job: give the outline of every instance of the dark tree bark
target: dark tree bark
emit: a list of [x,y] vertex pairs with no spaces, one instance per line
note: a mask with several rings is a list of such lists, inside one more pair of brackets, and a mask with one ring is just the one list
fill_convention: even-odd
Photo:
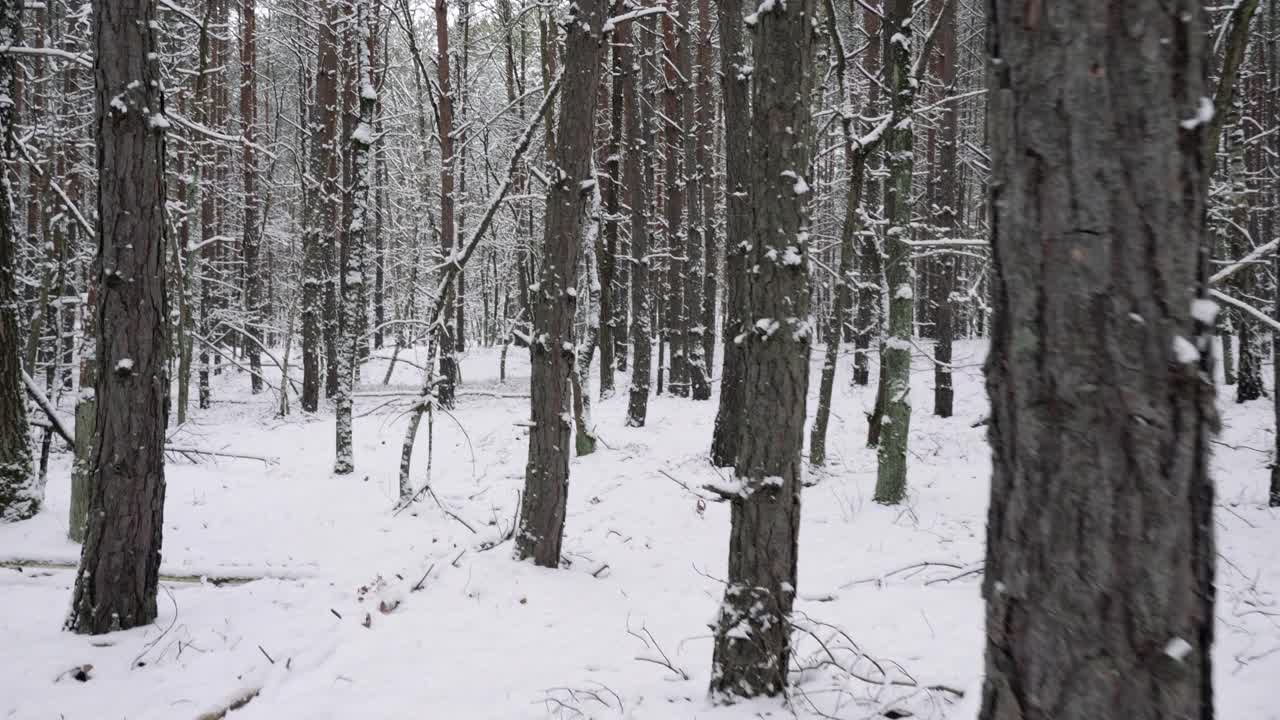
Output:
[[[602,179],[606,214],[604,230],[597,242],[597,256],[600,282],[599,303],[600,398],[612,397],[615,390],[616,348],[614,333],[626,330],[617,326],[617,312],[615,308],[615,296],[619,246],[619,227],[621,195],[621,146],[623,129],[622,104],[622,58],[617,43],[611,43],[611,58],[609,116],[610,133],[607,148],[608,153],[605,164],[606,176]],[[614,0],[612,13],[616,16],[623,12],[624,0]]]
[[[945,418],[952,416],[954,395],[951,366],[954,331],[952,293],[954,289],[957,269],[955,256],[943,250],[934,264],[935,275],[930,286],[935,325],[934,364],[934,414]],[[935,226],[947,237],[954,238],[960,226],[958,213],[960,185],[958,181],[959,165],[958,153],[959,109],[957,102],[949,102],[942,110],[938,159],[936,170]],[[937,47],[936,74],[945,97],[955,94],[957,63],[956,20],[956,0],[933,0],[942,15],[935,42]]]
[[651,356],[649,231],[647,211],[652,190],[651,144],[646,142],[646,129],[649,121],[637,91],[637,78],[642,60],[633,44],[633,37],[645,37],[648,32],[634,33],[630,22],[619,25],[615,52],[619,53],[622,76],[627,141],[624,181],[628,195],[632,261],[631,280],[632,320],[631,324],[632,370],[626,424],[633,427],[642,427],[646,422],[652,360]]
[[244,0],[241,4],[241,79],[239,93],[240,116],[243,127],[242,177],[244,202],[243,221],[243,242],[245,291],[244,296],[246,332],[250,340],[244,344],[251,371],[251,392],[256,395],[262,391],[261,364],[262,325],[263,321],[261,312],[262,296],[260,271],[260,208],[262,201],[259,191],[256,148],[257,136],[256,23],[255,0]]
[[710,453],[713,464],[719,467],[733,466],[736,462],[741,434],[743,405],[745,400],[745,372],[742,362],[742,346],[747,331],[745,258],[754,231],[751,198],[751,60],[744,35],[741,0],[719,0],[718,26],[721,44],[721,78],[725,150],[725,275],[726,293],[722,338],[723,342],[719,405],[714,427]]
[[555,155],[547,176],[553,179],[547,191],[542,270],[536,290],[531,288],[534,322],[531,350],[531,422],[520,530],[516,538],[517,556],[545,567],[558,567],[564,524],[569,480],[571,375],[574,371],[574,324],[575,294],[585,212],[595,182],[591,174],[596,96],[601,70],[604,0],[578,0],[565,24],[565,62]]
[[1049,3],[995,0],[989,6],[989,127],[992,162],[992,343],[986,366],[993,468],[984,586],[987,638],[981,720],[1212,719],[1211,658],[1214,586],[1213,490],[1206,465],[1214,408],[1209,329],[1193,322],[1193,303],[1202,303],[1207,264],[1203,237],[1208,172],[1202,156],[1207,43],[1200,0]]
[[302,327],[303,387],[301,402],[304,411],[314,412],[318,409],[323,362],[326,358],[328,306],[334,233],[336,218],[334,207],[338,200],[336,189],[337,126],[336,122],[337,88],[337,38],[335,30],[338,9],[335,0],[324,0],[320,9],[322,20],[317,27],[317,58],[314,102],[310,112],[310,174],[307,199],[308,217],[303,237],[304,273],[301,303]]
[[[687,236],[683,220],[685,198],[682,156],[682,134],[686,129],[681,126],[686,95],[683,86],[688,75],[688,51],[681,53],[676,27],[677,1],[684,8],[690,0],[665,0],[667,12],[661,18],[663,45],[663,111],[659,117],[664,139],[663,186],[663,212],[665,229],[666,255],[665,287],[663,293],[664,313],[662,327],[668,357],[667,388],[671,395],[688,397],[690,376],[687,347],[687,331],[688,311],[686,303]],[[662,393],[662,382],[660,378],[658,392]]]
[[[913,131],[911,122],[895,122],[885,132],[885,154],[889,175],[884,192],[887,254],[884,266],[885,293],[887,308],[886,338],[881,345],[880,377],[876,409],[870,421],[872,427],[879,430],[875,501],[890,504],[900,503],[905,496],[907,480],[907,453],[911,416],[910,385],[911,339],[914,329],[914,263],[908,243],[911,238],[913,159]],[[882,34],[886,85],[890,92],[889,105],[894,116],[906,120],[912,114],[917,83],[911,76],[913,57],[914,14],[912,0],[887,0]]]
[[99,0],[94,3],[97,151],[99,174],[97,230],[98,322],[97,441],[93,453],[88,525],[67,628],[80,633],[97,634],[144,625],[155,619],[165,491],[164,447],[169,395],[165,239],[165,135],[163,84],[156,36],[156,4],[151,0]]
[[802,183],[813,155],[810,85],[819,74],[814,67],[816,5],[813,0],[795,0],[764,6],[749,18],[755,25],[751,184],[755,230],[748,262],[754,267],[746,282],[748,330],[743,338],[745,383],[754,390],[745,397],[733,488],[727,488],[732,503],[727,585],[716,626],[711,685],[713,695],[721,699],[781,694],[786,688],[790,654],[790,616],[796,592],[803,438],[812,332],[809,322],[808,242],[809,202]]
[[680,329],[687,388],[678,394],[690,396],[693,400],[708,400],[711,393],[705,361],[703,337],[708,330],[702,326],[704,310],[704,278],[710,266],[706,261],[703,233],[702,168],[699,146],[701,130],[696,123],[695,107],[697,99],[691,56],[693,37],[692,0],[680,0],[678,21],[677,66],[682,76],[681,100],[683,157],[682,173],[678,190],[683,193],[688,211],[682,248],[685,259],[681,269],[681,281],[684,285],[683,294],[685,300]]
[[[442,258],[445,263],[454,263],[455,229],[455,170],[456,162],[454,142],[453,93],[451,86],[447,0],[435,0],[435,12],[439,98],[438,104],[439,122],[438,135],[441,149],[440,236]],[[452,408],[458,379],[456,327],[457,309],[445,315],[443,331],[440,338],[439,366],[440,374],[437,391],[437,399],[444,408]],[[448,286],[445,307],[456,308],[458,284]],[[460,273],[460,267],[454,270],[455,277]]]
[[[28,519],[39,511],[43,498],[42,485],[34,469],[29,438],[22,369],[19,315],[20,307],[17,289],[17,218],[13,217],[14,199],[9,172],[0,174],[0,522]],[[10,165],[14,155],[14,125],[17,116],[12,98],[19,97],[17,82],[19,70],[16,55],[0,53],[0,90],[6,98],[0,105],[0,150],[6,167]],[[22,0],[1,0],[0,5],[0,30],[15,44],[21,44],[21,22]]]
[[[853,383],[865,387],[870,382],[870,356],[872,339],[879,335],[878,318],[881,301],[881,260],[878,242],[873,234],[864,234],[859,244],[859,281],[857,285],[857,311],[855,321]],[[863,75],[874,78],[881,67],[880,44],[877,39],[881,24],[880,16],[867,7],[863,14],[864,33],[871,38],[862,54]],[[864,113],[872,117],[878,112],[880,103],[880,83],[870,83]],[[865,181],[869,204],[874,208],[879,201],[879,181],[869,178]],[[869,428],[868,445],[873,447],[878,441],[879,423],[872,423]],[[878,417],[879,407],[873,414]]]
[[697,47],[697,129],[698,136],[697,159],[698,175],[697,184],[700,188],[703,220],[702,233],[704,263],[701,316],[698,321],[701,331],[703,373],[707,376],[707,390],[709,394],[716,338],[715,311],[718,291],[719,257],[715,227],[717,187],[715,181],[715,106],[713,91],[713,79],[717,75],[712,63],[713,30],[717,22],[711,11],[709,0],[698,0],[699,28]]

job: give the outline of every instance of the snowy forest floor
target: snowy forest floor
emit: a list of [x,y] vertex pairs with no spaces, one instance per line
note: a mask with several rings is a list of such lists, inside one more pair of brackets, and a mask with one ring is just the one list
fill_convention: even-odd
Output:
[[[595,455],[573,460],[565,544],[568,567],[555,572],[511,560],[511,542],[482,550],[510,530],[523,482],[528,401],[514,396],[528,391],[528,356],[512,348],[508,383],[497,385],[497,350],[474,350],[463,359],[464,394],[450,417],[435,417],[432,483],[439,505],[428,495],[399,515],[392,515],[406,399],[359,397],[356,403],[356,475],[333,476],[333,413],[277,419],[273,394],[249,396],[246,376],[229,371],[214,379],[214,406],[172,433],[171,443],[278,458],[276,464],[224,459],[168,463],[162,574],[262,577],[242,584],[164,581],[154,626],[95,638],[62,632],[79,549],[66,539],[70,455],[60,451],[51,463],[47,507],[32,521],[0,527],[0,718],[116,719],[185,718],[227,718],[435,718],[461,720],[560,718],[869,718],[893,709],[920,718],[974,718],[982,668],[983,608],[980,591],[990,460],[983,427],[971,427],[987,410],[980,365],[986,342],[957,344],[956,417],[944,420],[931,416],[933,372],[925,357],[915,360],[909,501],[898,508],[873,503],[876,455],[863,444],[874,388],[849,388],[847,357],[838,374],[827,469],[808,473],[801,538],[796,663],[804,665],[789,705],[769,700],[715,708],[706,699],[714,618],[726,564],[729,512],[725,503],[701,502],[691,490],[718,478],[705,458],[717,403],[652,397],[647,428],[625,428],[626,375],[616,396],[594,405],[601,443]],[[1214,448],[1219,553],[1215,678],[1220,718],[1280,719],[1272,688],[1280,670],[1280,516],[1265,506],[1273,426],[1270,399],[1239,406],[1227,388],[1220,402],[1226,424]],[[367,364],[363,390],[379,391],[387,360]],[[401,363],[391,387],[415,389],[420,371]],[[414,482],[426,482],[426,423],[415,455]],[[814,352],[813,392],[822,352]]]

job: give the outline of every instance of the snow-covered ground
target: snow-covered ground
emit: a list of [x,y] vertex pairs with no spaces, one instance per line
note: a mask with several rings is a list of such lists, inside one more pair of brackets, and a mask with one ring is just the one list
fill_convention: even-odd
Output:
[[[573,461],[565,550],[571,565],[555,572],[512,560],[510,541],[482,550],[509,531],[524,479],[526,399],[528,380],[527,357],[513,348],[508,383],[497,385],[497,351],[475,350],[463,360],[464,394],[452,416],[435,418],[431,496],[393,516],[404,404],[389,397],[360,397],[356,403],[356,474],[333,477],[333,414],[276,418],[271,394],[249,397],[245,376],[228,372],[215,379],[215,404],[174,433],[174,444],[275,458],[276,464],[226,459],[168,464],[163,569],[164,574],[263,577],[240,585],[165,581],[155,626],[96,638],[62,632],[74,571],[50,565],[76,563],[79,548],[66,540],[69,457],[59,453],[51,466],[47,508],[33,520],[0,530],[0,719],[221,718],[243,719],[416,718],[520,720],[527,718],[741,719],[761,717],[864,718],[895,709],[934,719],[974,717],[983,646],[980,576],[990,463],[984,428],[971,426],[987,412],[980,365],[984,342],[957,346],[956,417],[932,418],[932,371],[922,357],[915,370],[909,501],[899,508],[871,503],[876,457],[865,446],[865,418],[875,389],[849,387],[847,359],[838,374],[827,470],[809,474],[801,536],[798,662],[806,665],[789,707],[772,700],[715,708],[706,700],[713,620],[726,564],[729,509],[687,491],[717,478],[705,458],[717,404],[661,397],[651,399],[647,428],[624,428],[626,392],[595,405],[601,443],[595,455]],[[1273,423],[1269,399],[1239,407],[1228,396],[1213,468],[1219,488],[1218,626],[1215,667],[1219,717],[1247,720],[1280,719],[1271,686],[1280,670],[1280,514],[1265,507]],[[413,466],[417,484],[427,481],[425,422]],[[379,358],[365,368],[366,390],[378,389],[387,361]],[[400,364],[391,385],[413,388],[419,371]],[[45,562],[13,569],[16,559]]]

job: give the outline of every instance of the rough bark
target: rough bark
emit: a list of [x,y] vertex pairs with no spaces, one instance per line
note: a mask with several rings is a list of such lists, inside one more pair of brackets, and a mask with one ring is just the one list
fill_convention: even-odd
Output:
[[251,392],[256,395],[262,391],[261,365],[262,325],[261,307],[263,299],[260,262],[260,210],[262,203],[258,182],[257,155],[257,101],[256,58],[257,54],[255,0],[243,0],[241,4],[241,74],[239,90],[240,117],[245,141],[242,145],[243,224],[244,288],[245,331],[250,340],[244,346],[250,368]]
[[336,216],[334,205],[338,201],[335,184],[337,146],[336,105],[338,101],[336,68],[338,47],[335,26],[338,9],[335,0],[323,0],[320,10],[322,20],[317,27],[317,55],[314,103],[310,113],[310,174],[307,199],[308,217],[303,238],[302,342],[303,374],[302,410],[313,413],[318,409],[322,371],[326,353],[327,322],[333,243]]
[[885,189],[885,215],[887,222],[887,255],[884,268],[885,292],[887,296],[888,318],[885,340],[881,347],[879,412],[870,421],[879,425],[880,434],[877,452],[877,479],[874,500],[895,505],[905,497],[907,478],[907,453],[911,416],[910,389],[911,339],[914,329],[914,295],[915,275],[911,249],[911,196],[913,167],[913,133],[910,115],[914,102],[916,83],[911,79],[913,25],[912,0],[888,0],[882,36],[887,88],[891,91],[889,102],[892,114],[903,119],[886,130],[885,150],[890,177]]
[[684,194],[687,216],[682,250],[685,260],[681,268],[681,279],[685,301],[680,328],[687,386],[684,393],[695,400],[709,400],[711,393],[706,366],[703,339],[709,329],[703,327],[704,301],[704,280],[710,266],[706,261],[704,239],[702,158],[699,150],[701,131],[696,122],[695,106],[697,99],[691,55],[693,17],[691,12],[692,0],[680,0],[678,21],[677,68],[683,77],[681,93],[682,156],[682,174],[678,190]]
[[[866,387],[870,381],[870,356],[872,339],[878,336],[881,295],[881,253],[876,236],[872,233],[864,233],[859,241],[859,278],[857,286],[857,310],[855,322],[853,384]],[[874,78],[880,71],[881,59],[878,38],[881,26],[880,16],[868,8],[863,11],[863,31],[870,39],[862,55],[863,75]],[[870,83],[864,114],[873,116],[878,112],[880,103],[880,83]],[[869,178],[864,181],[869,204],[874,208],[879,202],[879,180]],[[878,439],[879,424],[873,423],[869,429],[868,445],[873,447]]]
[[[625,297],[615,299],[619,245],[619,222],[621,218],[621,148],[623,128],[622,105],[622,58],[616,43],[611,43],[609,121],[610,133],[607,148],[608,153],[605,165],[606,175],[603,179],[606,215],[604,229],[597,242],[597,255],[600,281],[599,316],[600,388],[601,399],[613,396],[615,385],[614,374],[617,367],[615,333],[626,330],[617,326],[617,310],[615,305],[625,301]],[[614,0],[612,13],[616,16],[623,12],[624,0]]]
[[745,401],[745,372],[742,359],[742,343],[747,332],[745,306],[746,256],[754,231],[751,197],[751,154],[752,150],[751,85],[752,62],[745,38],[741,0],[720,0],[718,7],[718,26],[721,44],[721,79],[725,151],[725,276],[726,294],[722,338],[722,360],[719,405],[715,421],[710,453],[713,464],[719,467],[733,466],[736,461],[741,433],[743,405]]
[[[688,75],[687,50],[681,54],[676,27],[677,1],[684,7],[689,0],[666,0],[666,12],[661,19],[663,46],[663,110],[659,120],[663,131],[664,156],[663,165],[663,210],[666,264],[664,276],[663,305],[665,310],[662,327],[668,358],[668,371],[665,379],[669,394],[688,398],[690,389],[687,344],[687,328],[688,314],[686,303],[687,236],[684,221],[685,186],[682,160],[682,134],[686,129],[681,126],[686,93],[683,86]],[[659,395],[663,389],[660,378]]]
[[746,282],[748,331],[743,339],[746,386],[754,389],[745,399],[733,487],[726,489],[731,497],[731,525],[727,583],[716,626],[711,685],[712,696],[722,700],[782,693],[786,689],[790,654],[790,616],[796,592],[803,436],[812,332],[809,322],[808,246],[809,202],[802,183],[813,156],[810,84],[818,74],[814,65],[816,4],[811,0],[764,5],[747,20],[755,25],[751,184],[755,231],[748,257],[753,269]]
[[1206,462],[1214,409],[1209,329],[1192,321],[1208,268],[1202,243],[1208,167],[1202,161],[1207,46],[1200,0],[1138,0],[1041,5],[1020,0],[993,0],[988,19],[990,140],[992,161],[992,343],[986,366],[993,468],[984,584],[987,636],[981,720],[1208,719],[1213,718],[1211,658],[1214,586],[1213,491]]
[[156,4],[150,0],[100,0],[93,5],[98,167],[99,173],[97,229],[98,325],[97,443],[94,448],[88,526],[66,627],[80,633],[97,634],[144,625],[155,619],[165,491],[164,448],[169,393],[165,243],[165,128],[163,86],[156,34]]
[[604,4],[602,0],[581,0],[571,7],[566,27],[563,88],[560,103],[555,158],[547,174],[553,181],[548,185],[541,275],[535,291],[531,287],[535,334],[531,346],[531,420],[525,491],[522,502],[521,527],[516,538],[517,556],[548,568],[559,564],[568,490],[570,439],[569,405],[574,358],[574,298],[585,210],[595,183],[591,176],[596,94],[601,68]]
[[628,426],[641,427],[645,424],[650,387],[651,355],[649,233],[647,210],[652,183],[641,178],[646,175],[651,181],[652,167],[644,172],[651,154],[644,129],[649,121],[637,90],[637,78],[642,60],[635,50],[632,37],[644,37],[647,33],[632,33],[632,23],[622,23],[618,29],[616,48],[624,74],[622,78],[626,128],[625,184],[628,196],[631,244],[631,286],[632,320],[630,328],[632,348],[632,370],[626,422]]
[[[955,286],[957,269],[955,256],[944,251],[936,258],[934,282],[930,284],[935,325],[934,361],[934,414],[942,418],[950,417],[953,411],[954,393],[951,364],[954,333],[953,301],[951,296]],[[959,166],[958,150],[959,128],[959,108],[957,102],[950,102],[943,108],[939,131],[940,143],[936,168],[935,227],[946,237],[957,237],[960,226],[958,213],[960,184],[958,180]],[[940,4],[941,22],[936,38],[937,54],[937,75],[945,97],[955,94],[957,63],[956,20],[956,0],[935,0],[935,5]]]
[[[33,466],[23,385],[19,315],[21,311],[17,289],[17,227],[10,174],[0,172],[0,522],[28,519],[39,511],[43,498],[43,486]],[[14,159],[14,124],[17,118],[13,98],[19,97],[17,89],[18,64],[15,55],[4,54],[0,56],[0,148],[6,168]],[[22,0],[3,0],[0,4],[0,43],[20,45]]]
[[[437,43],[437,82],[439,89],[438,109],[439,123],[438,134],[441,152],[440,197],[440,241],[443,262],[456,264],[454,255],[455,235],[455,175],[456,167],[453,108],[454,103],[450,72],[449,35],[447,0],[436,0],[434,5]],[[453,408],[458,372],[456,353],[457,281],[446,289],[445,306],[452,309],[446,314],[440,340],[439,365],[440,376],[436,395],[442,407]],[[457,277],[461,267],[455,267],[453,272]]]

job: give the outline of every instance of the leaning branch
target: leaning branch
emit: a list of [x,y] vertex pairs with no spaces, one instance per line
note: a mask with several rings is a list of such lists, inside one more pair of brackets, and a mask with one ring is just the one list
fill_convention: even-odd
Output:
[[57,413],[52,403],[27,372],[22,370],[22,379],[28,393],[46,415],[54,429],[70,447],[74,448],[75,442],[72,434],[67,428]]

